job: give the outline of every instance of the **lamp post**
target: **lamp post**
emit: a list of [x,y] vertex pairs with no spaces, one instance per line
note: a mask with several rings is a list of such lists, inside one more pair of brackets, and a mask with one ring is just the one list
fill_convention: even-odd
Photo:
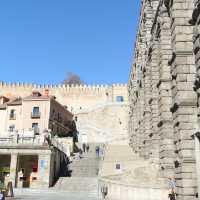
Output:
[[195,141],[195,153],[196,165],[197,181],[198,191],[198,195],[200,195],[200,133],[199,131],[197,132],[193,135],[193,137]]

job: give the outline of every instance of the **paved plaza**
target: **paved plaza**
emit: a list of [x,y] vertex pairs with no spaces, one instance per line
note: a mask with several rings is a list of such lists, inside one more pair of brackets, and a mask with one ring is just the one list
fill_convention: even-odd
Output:
[[15,192],[16,200],[97,200],[98,198],[96,195],[90,194],[86,192],[77,192],[71,193],[73,192],[58,191],[50,190],[52,189],[46,190],[32,190],[28,189],[26,190],[19,190]]

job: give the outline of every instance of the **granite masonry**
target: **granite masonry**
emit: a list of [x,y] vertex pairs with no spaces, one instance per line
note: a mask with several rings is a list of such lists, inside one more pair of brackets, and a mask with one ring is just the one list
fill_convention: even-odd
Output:
[[130,106],[129,134],[130,138],[130,143],[135,153],[144,158],[159,166],[159,173],[161,178],[165,178],[167,184],[167,178],[171,177],[175,177],[177,186],[177,200],[188,200],[197,199],[200,194],[199,190],[200,184],[199,180],[200,162],[199,148],[200,128],[200,112],[199,108],[200,102],[200,60],[200,31],[199,27],[200,21],[200,1],[196,0],[142,0],[141,13],[139,24],[139,28],[135,47],[134,62],[132,66],[128,86]]

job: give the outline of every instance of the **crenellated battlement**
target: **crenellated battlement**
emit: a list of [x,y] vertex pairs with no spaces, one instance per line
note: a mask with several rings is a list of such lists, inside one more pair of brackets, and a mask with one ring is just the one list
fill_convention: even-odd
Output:
[[119,87],[124,88],[122,87],[126,88],[127,86],[127,84],[120,84],[120,83],[108,85],[109,84],[91,85],[70,85],[72,86],[61,84],[54,85],[52,84],[35,84],[31,83],[17,82],[11,82],[13,83],[7,82],[2,82],[1,80],[0,84],[0,88],[5,88],[9,87],[14,88],[25,88],[42,89],[58,89],[75,90],[84,90],[82,91],[89,90],[98,90],[100,89],[117,88]]
[[24,97],[29,96],[33,90],[38,90],[41,94],[45,94],[45,90],[48,89],[50,95],[56,96],[57,99],[61,104],[66,105],[74,110],[91,107],[95,105],[100,104],[107,102],[115,102],[118,95],[119,96],[123,96],[124,101],[127,101],[128,97],[127,92],[128,92],[126,84],[122,84],[100,85],[70,85],[72,86],[62,84],[56,85],[39,84],[23,83],[19,83],[21,82],[16,83],[0,82],[0,96],[2,95],[8,97],[14,97],[19,96]]

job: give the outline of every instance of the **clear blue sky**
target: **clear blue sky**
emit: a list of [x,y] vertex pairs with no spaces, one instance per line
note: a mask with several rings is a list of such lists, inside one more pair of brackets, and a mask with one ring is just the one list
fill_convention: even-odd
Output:
[[128,79],[132,58],[140,4],[140,0],[5,0],[0,2],[0,80],[11,82],[15,82],[49,83],[56,84],[62,82],[67,71],[77,73],[87,84],[116,83],[126,83]]

